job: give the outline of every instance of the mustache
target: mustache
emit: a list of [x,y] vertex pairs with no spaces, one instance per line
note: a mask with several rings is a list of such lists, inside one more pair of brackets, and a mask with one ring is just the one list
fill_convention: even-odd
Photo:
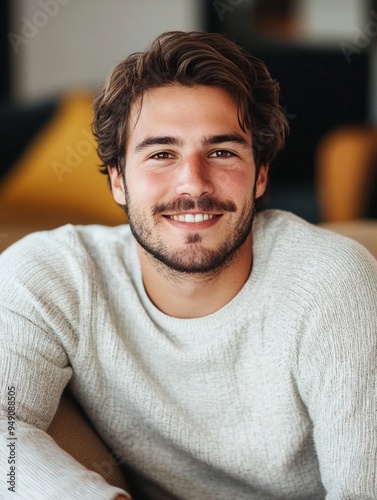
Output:
[[230,200],[222,201],[216,198],[206,196],[202,196],[195,200],[192,198],[185,196],[183,197],[179,197],[167,203],[156,203],[152,209],[152,214],[155,215],[168,212],[182,212],[196,209],[205,212],[236,212],[237,208],[234,202]]

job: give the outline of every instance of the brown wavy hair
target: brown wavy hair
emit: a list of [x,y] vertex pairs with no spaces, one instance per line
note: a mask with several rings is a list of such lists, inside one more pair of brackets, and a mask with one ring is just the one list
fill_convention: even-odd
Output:
[[[133,103],[148,90],[170,84],[178,84],[186,86],[203,85],[220,87],[230,93],[237,105],[239,125],[244,131],[250,128],[253,138],[254,158],[258,172],[261,165],[270,165],[279,150],[284,147],[285,136],[288,130],[288,123],[279,103],[279,85],[270,75],[264,63],[222,35],[212,33],[171,31],[159,35],[145,51],[132,54],[115,67],[94,103],[93,131],[98,143],[98,155],[103,163],[101,171],[108,174],[107,167],[115,167],[122,173],[126,165],[126,147],[130,109]],[[257,208],[261,208],[261,199],[259,199]]]

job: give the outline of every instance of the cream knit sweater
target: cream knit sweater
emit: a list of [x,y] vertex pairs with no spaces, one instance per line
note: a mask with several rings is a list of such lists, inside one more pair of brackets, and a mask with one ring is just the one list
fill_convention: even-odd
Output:
[[[0,498],[43,499],[110,499],[119,491],[86,470],[58,448],[45,432],[56,410],[61,392],[68,382],[104,439],[129,469],[137,499],[225,500],[282,499],[377,500],[377,265],[372,256],[355,242],[308,224],[288,213],[268,210],[258,215],[254,224],[254,263],[250,278],[235,298],[219,311],[204,318],[178,319],[164,315],[151,304],[144,290],[134,242],[128,227],[69,226],[28,236],[0,256],[0,365],[2,422],[0,447]],[[17,420],[16,494],[7,490],[8,454],[7,387],[15,387]]]

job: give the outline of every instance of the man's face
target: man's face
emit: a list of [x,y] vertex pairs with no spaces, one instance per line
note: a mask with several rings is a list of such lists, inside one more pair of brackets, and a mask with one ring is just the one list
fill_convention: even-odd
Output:
[[251,258],[251,230],[255,199],[264,193],[267,180],[267,168],[262,167],[257,180],[250,131],[243,132],[239,125],[236,104],[228,93],[218,87],[171,85],[150,90],[145,93],[142,100],[134,103],[130,113],[129,136],[126,148],[125,189],[122,177],[115,169],[110,169],[110,174],[114,198],[119,203],[127,206],[130,227],[137,241],[149,254],[169,268],[182,273],[215,273],[229,262],[239,249],[248,245],[248,258]]

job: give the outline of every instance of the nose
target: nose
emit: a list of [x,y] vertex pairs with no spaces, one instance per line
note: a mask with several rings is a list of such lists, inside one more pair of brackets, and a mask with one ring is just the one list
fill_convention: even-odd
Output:
[[210,194],[214,192],[214,186],[210,176],[209,168],[204,159],[199,154],[192,154],[183,161],[179,168],[178,182],[177,183],[176,191],[178,195],[189,195],[192,197],[197,198],[203,195]]

